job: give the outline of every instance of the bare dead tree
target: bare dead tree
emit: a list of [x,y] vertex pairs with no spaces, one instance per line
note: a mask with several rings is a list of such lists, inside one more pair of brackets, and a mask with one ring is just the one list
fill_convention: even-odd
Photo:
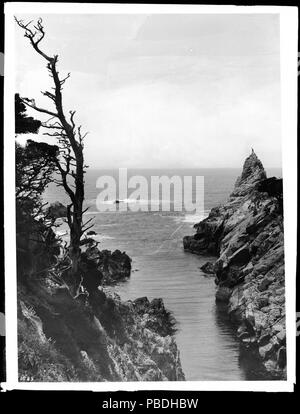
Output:
[[58,186],[62,186],[71,200],[67,207],[67,220],[70,231],[70,247],[69,252],[72,264],[70,270],[76,286],[80,280],[79,268],[80,254],[80,240],[84,232],[92,227],[91,219],[83,224],[83,212],[84,190],[84,175],[87,167],[84,163],[84,157],[83,152],[84,146],[83,142],[87,134],[83,134],[81,130],[81,126],[76,126],[74,119],[75,111],[70,111],[67,118],[63,108],[62,90],[66,81],[70,76],[69,72],[64,78],[60,77],[57,69],[58,55],[50,56],[41,49],[40,45],[46,34],[40,17],[34,25],[31,21],[25,24],[22,20],[18,20],[15,16],[15,21],[24,32],[34,50],[47,62],[47,69],[53,81],[52,91],[47,91],[40,92],[54,104],[54,110],[45,109],[37,105],[34,99],[21,98],[24,103],[29,107],[41,113],[49,115],[50,119],[41,125],[49,131],[44,134],[56,139],[59,145],[59,154],[56,161],[56,166],[61,178],[54,180]]

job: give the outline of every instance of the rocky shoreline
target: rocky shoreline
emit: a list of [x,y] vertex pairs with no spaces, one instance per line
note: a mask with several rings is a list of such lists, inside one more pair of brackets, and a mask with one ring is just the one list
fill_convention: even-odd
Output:
[[169,324],[173,327],[163,303],[158,300],[149,301],[143,298],[132,301],[122,302],[117,295],[101,289],[88,296],[81,295],[75,301],[67,289],[49,281],[29,283],[19,288],[18,299],[19,381],[86,381],[90,382],[107,381],[176,381],[185,379],[181,366],[179,352],[173,334],[165,328]]
[[111,286],[131,276],[131,260],[125,252],[115,251],[99,250],[95,241],[87,238],[82,248],[80,265],[82,278],[81,286],[76,297],[70,287],[68,270],[70,262],[61,255],[62,243],[51,230],[45,230],[46,234],[40,236],[40,222],[39,233],[17,237],[18,255],[18,329],[19,381],[87,381],[91,382],[104,381],[181,381],[185,379],[175,338],[176,322],[164,305],[162,299],[155,299],[150,302],[146,297],[124,302],[112,291]]
[[251,155],[245,160],[241,176],[237,179],[234,189],[226,203],[221,206],[213,208],[207,218],[195,225],[196,232],[195,236],[186,236],[183,240],[184,249],[192,253],[202,255],[216,255],[216,261],[205,265],[203,270],[215,276],[217,302],[225,303],[231,319],[237,327],[237,335],[242,344],[257,354],[266,371],[275,379],[284,379],[286,375],[286,339],[285,306],[284,243],[283,225],[282,180],[274,177],[268,179],[261,162],[252,149]]

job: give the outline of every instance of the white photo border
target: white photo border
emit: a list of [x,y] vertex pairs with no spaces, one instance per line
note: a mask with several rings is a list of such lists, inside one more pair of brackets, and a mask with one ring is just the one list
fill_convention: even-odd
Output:
[[[6,321],[6,363],[7,381],[1,384],[4,390],[82,390],[105,391],[167,390],[206,391],[292,391],[295,380],[296,325],[296,267],[297,213],[297,106],[298,8],[289,6],[230,6],[126,4],[40,3],[5,3],[5,76],[4,99],[5,106],[4,127],[4,196],[5,254],[5,299]],[[18,382],[17,315],[16,252],[15,195],[15,153],[14,130],[15,54],[14,41],[15,23],[13,18],[14,14],[65,14],[73,14],[167,14],[190,14],[194,13],[209,14],[278,14],[280,18],[280,55],[282,130],[282,163],[284,187],[284,224],[287,340],[287,381],[200,381],[158,382],[55,382],[51,383],[41,382]]]

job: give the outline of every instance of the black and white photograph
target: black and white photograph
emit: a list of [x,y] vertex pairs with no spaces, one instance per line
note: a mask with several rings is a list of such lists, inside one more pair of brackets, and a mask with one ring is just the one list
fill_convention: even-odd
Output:
[[7,356],[7,387],[22,389],[95,389],[99,390],[172,389],[217,389],[220,382],[222,389],[290,390],[295,379],[296,192],[297,108],[297,9],[293,7],[264,7],[147,5],[10,3],[6,8],[6,44],[10,44],[5,63],[5,236]]

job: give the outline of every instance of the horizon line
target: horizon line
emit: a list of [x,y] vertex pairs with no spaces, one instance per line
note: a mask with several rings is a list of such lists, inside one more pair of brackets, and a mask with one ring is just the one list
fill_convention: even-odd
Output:
[[[240,167],[89,167],[88,170],[108,170],[129,169],[152,170],[168,170],[172,169],[179,170],[184,170],[191,169],[189,170],[202,169],[241,169],[244,167],[242,166]],[[264,165],[264,169],[282,169],[282,166],[271,166],[265,167]]]

